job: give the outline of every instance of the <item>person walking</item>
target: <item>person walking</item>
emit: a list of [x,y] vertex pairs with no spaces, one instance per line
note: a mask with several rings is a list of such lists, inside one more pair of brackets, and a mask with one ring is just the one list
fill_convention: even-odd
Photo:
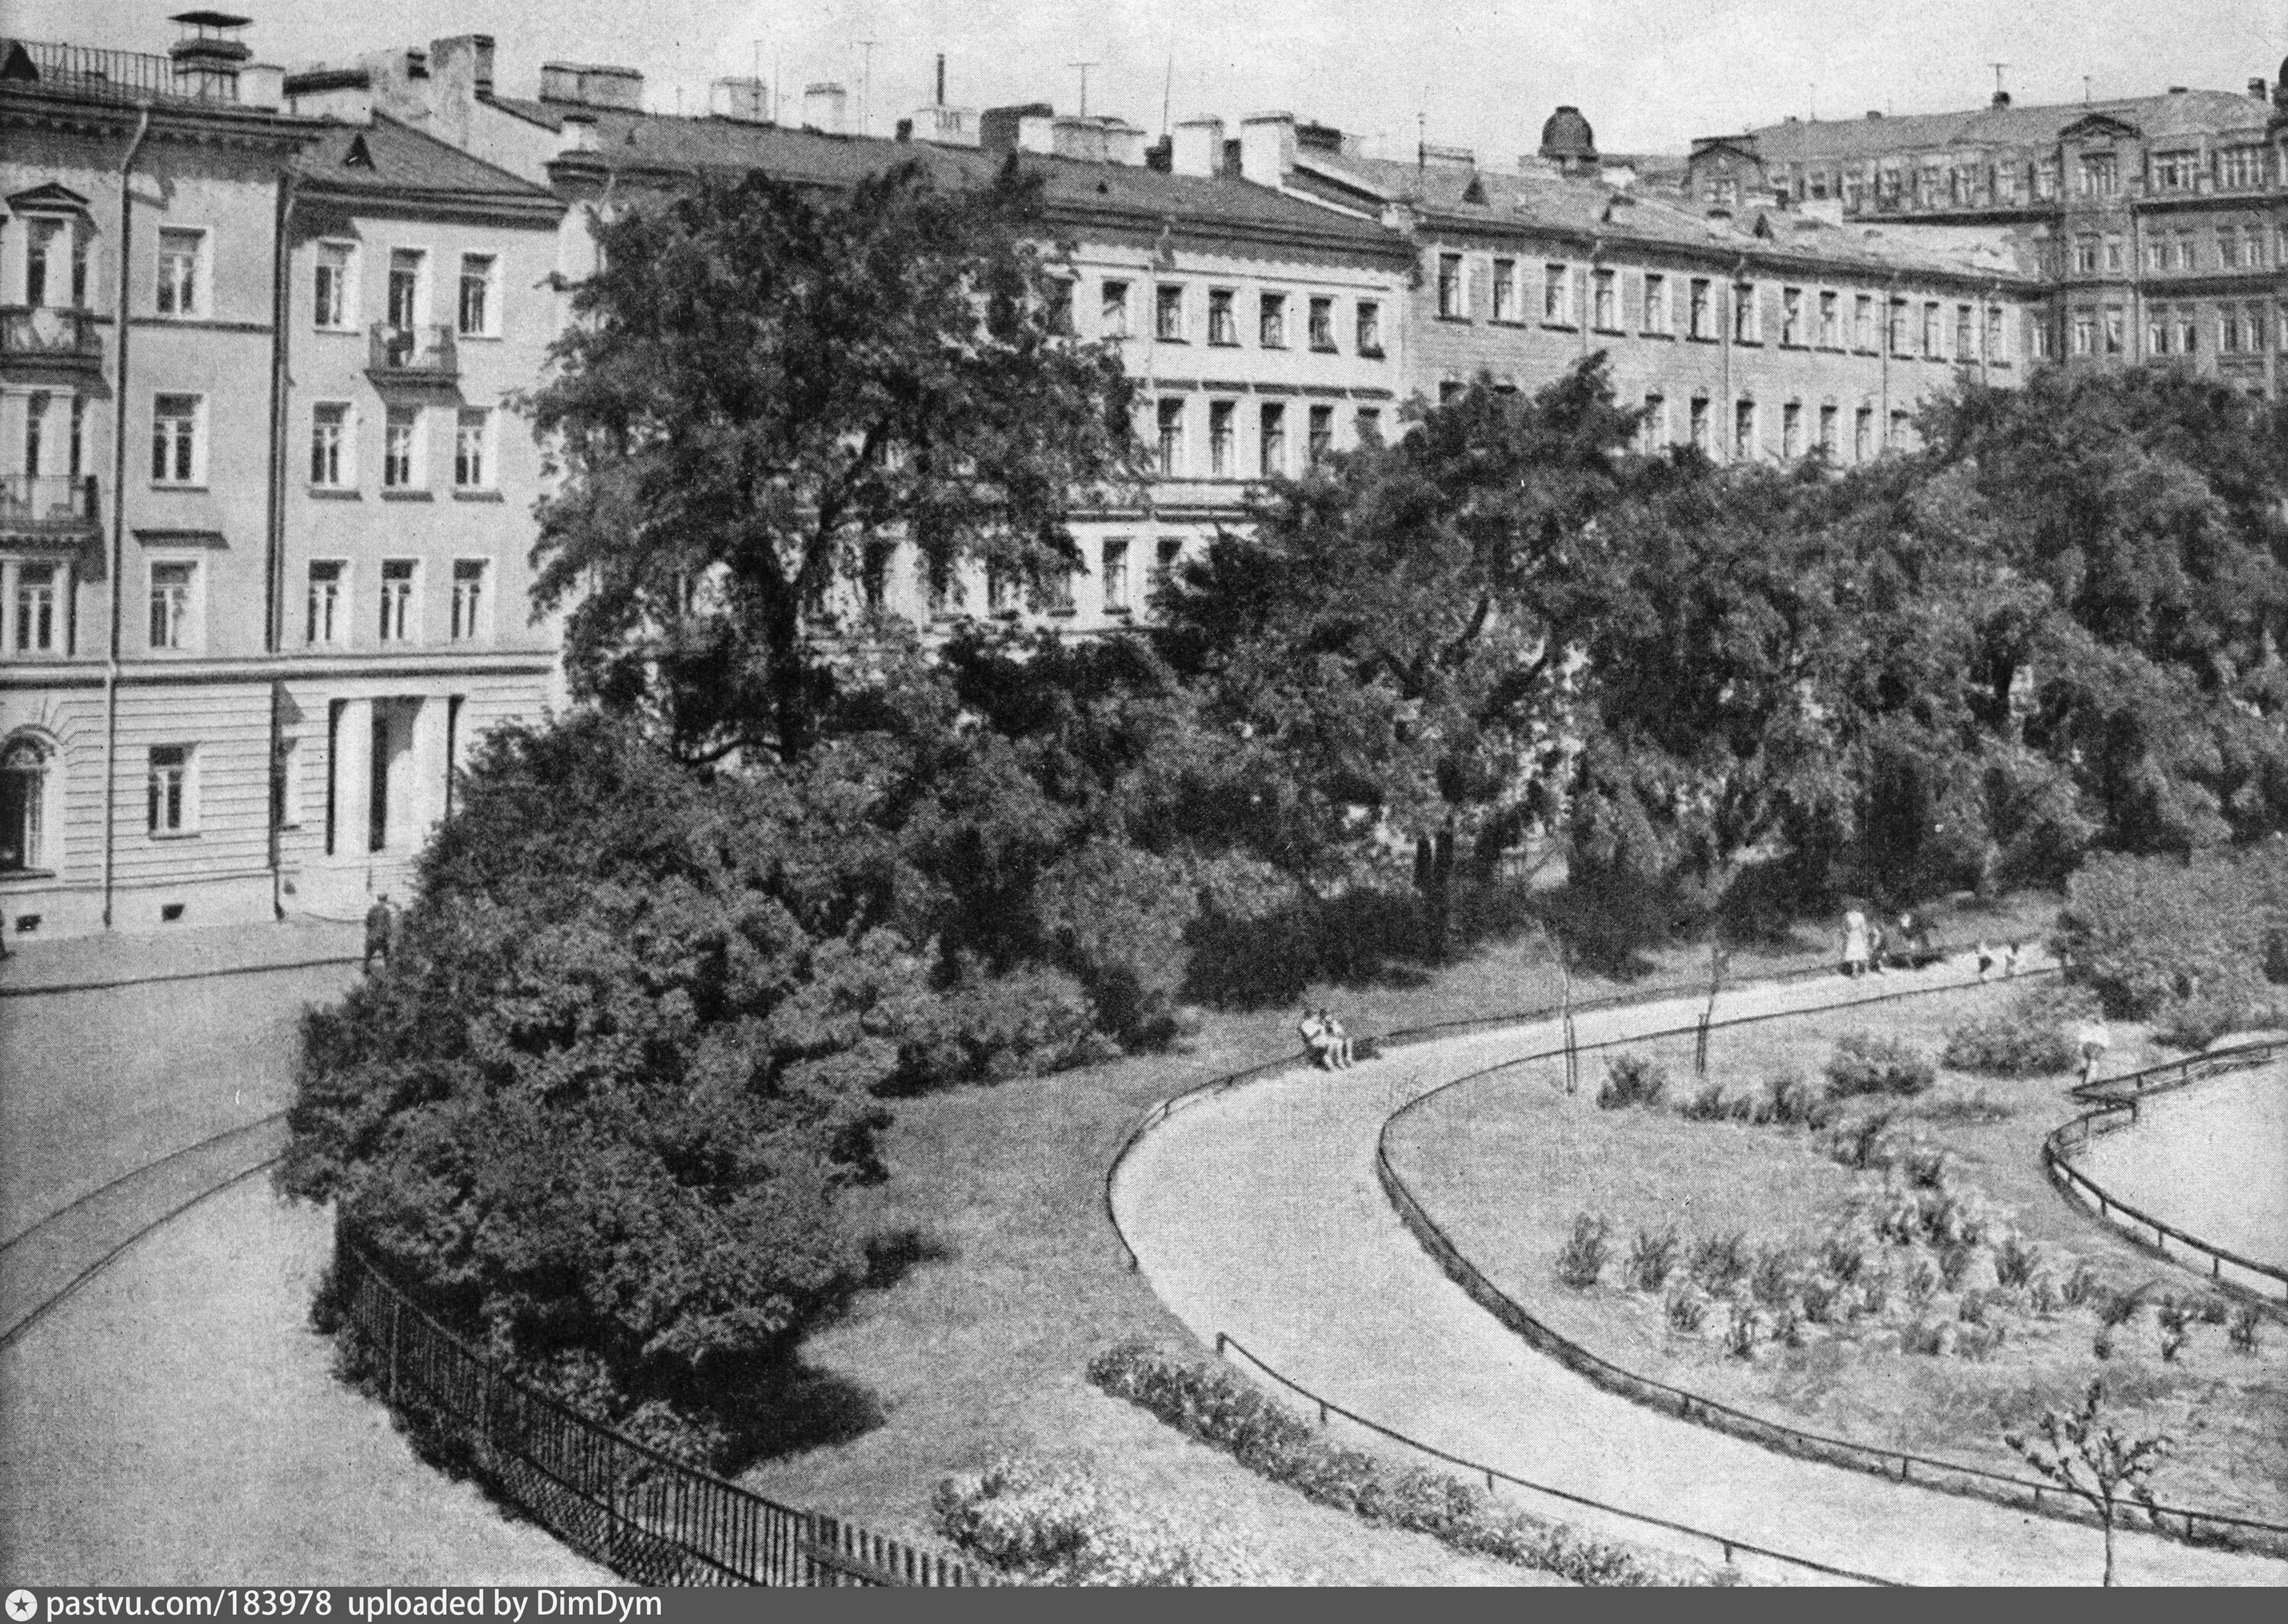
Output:
[[2095,1070],[2109,1047],[2109,1034],[2101,1016],[2097,1016],[2081,1024],[2075,1035],[2081,1058],[2078,1087],[2086,1088],[2093,1081]]
[[1854,907],[1847,912],[1844,918],[1843,974],[1855,978],[1867,971],[1870,948],[1868,923],[1864,913]]
[[364,928],[363,967],[365,973],[371,974],[374,958],[378,955],[386,969],[391,958],[398,925],[398,911],[393,904],[389,893],[380,894],[365,916]]
[[1318,1018],[1324,1038],[1329,1049],[1331,1066],[1335,1069],[1348,1069],[1354,1063],[1351,1043],[1343,1027],[1326,1007],[1322,1007],[1318,1013]]

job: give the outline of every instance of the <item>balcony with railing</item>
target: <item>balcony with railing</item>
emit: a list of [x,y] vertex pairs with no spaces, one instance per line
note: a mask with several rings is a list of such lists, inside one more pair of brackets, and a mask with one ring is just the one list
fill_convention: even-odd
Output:
[[101,328],[92,311],[46,306],[0,305],[0,362],[29,361],[98,370],[101,367],[104,353]]
[[451,327],[439,323],[406,327],[377,322],[370,328],[369,376],[378,386],[420,387],[452,387],[458,380],[457,343]]
[[69,537],[97,535],[100,526],[99,487],[95,475],[39,475],[12,473],[0,475],[0,535],[24,538]]

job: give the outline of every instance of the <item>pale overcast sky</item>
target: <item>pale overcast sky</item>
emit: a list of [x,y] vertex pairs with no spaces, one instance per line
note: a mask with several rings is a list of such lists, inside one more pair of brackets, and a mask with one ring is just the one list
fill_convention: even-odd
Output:
[[[2288,44],[2288,0],[1294,0],[1251,6],[1222,0],[253,0],[233,8],[252,15],[256,58],[293,65],[468,31],[495,36],[503,91],[533,94],[543,59],[587,59],[641,68],[654,110],[698,109],[711,77],[760,70],[798,97],[805,82],[838,77],[848,85],[854,120],[871,40],[870,126],[878,134],[929,95],[934,53],[947,54],[950,100],[974,107],[1040,99],[1076,110],[1083,61],[1091,59],[1089,111],[1118,114],[1157,134],[1166,86],[1174,118],[1289,110],[1411,150],[1419,114],[1431,141],[1475,147],[1482,163],[1505,163],[1536,146],[1542,119],[1559,102],[1581,106],[1605,151],[1681,151],[1691,138],[1799,115],[1854,117],[1871,108],[1903,113],[1976,106],[1992,93],[1995,60],[2020,103],[2096,97],[2158,92],[2174,84],[2231,91],[2276,75]],[[157,51],[177,32],[164,19],[189,0],[0,0],[0,24],[9,35]]]

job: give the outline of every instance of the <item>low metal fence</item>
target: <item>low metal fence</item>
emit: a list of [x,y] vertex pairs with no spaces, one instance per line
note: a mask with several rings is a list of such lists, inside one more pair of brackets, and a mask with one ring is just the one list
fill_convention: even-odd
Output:
[[[1441,1093],[1518,1066],[1557,1058],[1553,1052],[1514,1058],[1454,1080],[1410,1101],[1386,1121],[1376,1143],[1376,1176],[1404,1225],[1454,1282],[1522,1340],[1605,1390],[1675,1416],[1783,1453],[1932,1488],[1990,1500],[2063,1520],[2094,1523],[2097,1514],[2085,1501],[2045,1482],[1909,1452],[1884,1448],[1795,1428],[1627,1370],[1557,1332],[1506,1294],[1467,1258],[1399,1175],[1387,1154],[1391,1131],[1402,1119]],[[2195,1508],[2156,1505],[2125,1514],[2137,1525],[2189,1542],[2288,1555],[2288,1525]],[[1719,1026],[1827,1013],[1825,1009],[1777,1012]],[[1677,1036],[1695,1028],[1633,1034],[1625,1042]],[[2134,1088],[2144,1073],[2108,1080],[2109,1086]],[[2199,1066],[2197,1060],[2153,1068],[2156,1073]],[[2105,1108],[2123,1112],[2134,1109],[2132,1100]]]
[[1736,1565],[1742,1555],[1754,1556],[1800,1572],[1878,1587],[1896,1588],[1897,1581],[1799,1557],[1649,1513],[1630,1510],[1592,1497],[1531,1480],[1440,1449],[1341,1406],[1288,1377],[1226,1333],[1218,1332],[1215,1345],[1218,1357],[1235,1354],[1274,1382],[1316,1407],[1322,1425],[1335,1415],[1377,1436],[1483,1479],[1490,1493],[1499,1484],[1558,1501],[1569,1507],[1582,1508],[1625,1519],[1631,1524],[1684,1536],[1714,1549],[1727,1565]]
[[2218,1284],[2244,1288],[2262,1299],[2276,1289],[2280,1306],[2288,1306],[2288,1270],[2220,1247],[2125,1201],[2074,1165],[2072,1159],[2094,1138],[2128,1129],[2139,1122],[2141,1100],[2214,1077],[2270,1065],[2288,1051],[2288,1039],[2244,1045],[2091,1081],[2072,1090],[2074,1097],[2095,1106],[2046,1135],[2041,1152],[2046,1172],[2067,1197],[2086,1207],[2133,1241],[2173,1262],[2205,1262],[2211,1279]]
[[830,1517],[788,1508],[651,1448],[523,1386],[425,1311],[338,1222],[335,1287],[345,1304],[341,1333],[387,1402],[566,1543],[632,1582],[647,1586],[703,1585],[970,1587],[998,1582],[981,1570]]

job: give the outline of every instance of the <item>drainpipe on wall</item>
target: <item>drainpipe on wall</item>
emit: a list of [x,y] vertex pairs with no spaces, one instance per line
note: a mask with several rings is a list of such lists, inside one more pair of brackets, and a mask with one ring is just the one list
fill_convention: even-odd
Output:
[[131,265],[131,171],[150,128],[151,104],[140,104],[138,128],[121,165],[118,248],[115,255],[114,501],[110,561],[108,647],[105,677],[104,824],[101,919],[105,930],[114,923],[117,738],[123,605],[124,490],[127,451],[128,373]]
[[[291,297],[289,226],[297,198],[297,173],[290,169],[281,178],[274,231],[273,346],[269,409],[269,475],[266,523],[265,653],[274,657],[282,650],[284,504],[286,411]],[[283,810],[282,717],[286,701],[282,680],[274,675],[270,682],[267,834],[266,850],[272,883],[274,919],[283,920],[281,813]]]
[[1716,437],[1725,462],[1739,461],[1737,426],[1737,402],[1735,397],[1733,368],[1734,336],[1740,321],[1739,288],[1750,261],[1744,254],[1732,268],[1724,292],[1720,329],[1721,365],[1721,389],[1724,403],[1722,418],[1716,426]]
[[1880,415],[1877,426],[1879,456],[1892,448],[1891,408],[1891,365],[1896,331],[1895,318],[1899,277],[1895,272],[1885,282],[1879,338],[1880,363]]

